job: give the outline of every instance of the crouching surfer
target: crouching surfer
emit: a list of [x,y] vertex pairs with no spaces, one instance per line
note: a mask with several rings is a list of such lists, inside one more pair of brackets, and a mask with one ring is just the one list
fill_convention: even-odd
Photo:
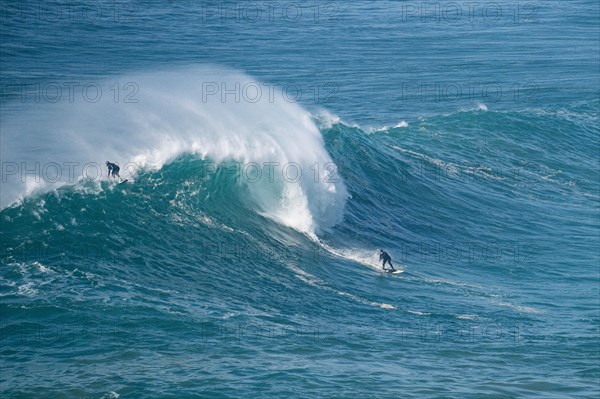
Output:
[[108,161],[105,162],[107,163],[105,163],[108,169],[108,176],[114,178],[118,178],[121,182],[122,180],[122,179],[119,175],[120,167],[117,165]]

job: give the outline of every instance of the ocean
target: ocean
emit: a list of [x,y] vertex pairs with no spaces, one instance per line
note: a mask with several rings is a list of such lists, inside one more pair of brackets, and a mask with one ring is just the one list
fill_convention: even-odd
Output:
[[[350,1],[283,2],[279,1],[3,1],[0,7],[0,151],[2,171],[0,194],[0,395],[5,398],[591,398],[600,395],[600,11],[597,1],[458,2]],[[379,249],[387,251],[400,274],[382,272]],[[105,161],[118,163],[123,182],[107,176]]]

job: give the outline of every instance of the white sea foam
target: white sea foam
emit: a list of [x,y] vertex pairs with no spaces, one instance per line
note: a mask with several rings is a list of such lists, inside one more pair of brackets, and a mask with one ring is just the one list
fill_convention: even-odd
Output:
[[488,111],[488,107],[483,103],[476,103],[476,109],[479,111]]
[[333,292],[341,296],[347,297],[356,302],[369,306],[382,308],[383,309],[394,310],[397,308],[390,304],[371,301],[345,291],[337,290],[330,286],[324,281],[313,275],[293,265],[289,264],[286,266],[296,275],[294,276],[309,285],[326,291]]
[[[314,238],[314,242],[332,255],[361,264],[368,267],[381,272],[382,271],[381,262],[379,259],[379,254],[378,250],[374,249],[344,248],[335,248],[323,242],[317,238]],[[405,271],[405,269],[397,264],[394,265],[397,270]]]
[[375,269],[381,269],[378,265],[378,258],[377,251],[373,250],[364,249],[342,248],[335,248],[317,239],[315,242],[324,249],[331,254],[335,256],[353,261]]
[[454,317],[465,320],[474,320],[478,318],[479,317],[478,315],[470,314],[454,314]]
[[387,132],[392,129],[404,128],[408,127],[408,122],[402,120],[391,128],[387,125],[380,127],[374,128],[376,127],[371,127],[365,128],[365,131],[370,134],[375,133],[383,132]]
[[328,129],[341,122],[340,116],[335,115],[324,109],[320,109],[313,117],[318,124],[320,128],[324,129]]
[[499,306],[508,307],[513,309],[520,313],[537,314],[542,314],[545,312],[544,311],[533,307],[520,305],[509,302],[501,301],[491,301],[495,304]]
[[116,399],[120,398],[120,395],[117,393],[113,391],[111,391],[101,397],[101,399]]
[[33,297],[37,295],[38,291],[35,287],[35,284],[32,282],[28,282],[18,287],[18,295]]

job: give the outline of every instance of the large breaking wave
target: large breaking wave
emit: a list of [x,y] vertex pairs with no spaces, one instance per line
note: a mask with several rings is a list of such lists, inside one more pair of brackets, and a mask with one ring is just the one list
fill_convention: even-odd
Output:
[[100,178],[104,160],[145,168],[158,168],[186,152],[217,163],[235,161],[245,178],[239,179],[247,188],[258,212],[309,235],[332,226],[341,220],[348,192],[324,146],[323,140],[309,113],[297,104],[287,99],[273,86],[262,85],[243,73],[216,67],[194,67],[119,77],[120,82],[131,82],[137,91],[130,102],[116,101],[113,95],[105,95],[96,102],[87,101],[53,104],[38,104],[8,116],[3,124],[2,157],[4,163],[1,205],[4,209],[34,192],[50,190],[80,180]]

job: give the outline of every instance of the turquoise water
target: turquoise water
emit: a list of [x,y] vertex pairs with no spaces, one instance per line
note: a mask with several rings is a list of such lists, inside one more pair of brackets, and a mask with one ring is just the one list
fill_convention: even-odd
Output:
[[[599,395],[600,272],[599,11],[597,2],[457,3],[353,2],[281,3],[155,2],[25,3],[3,1],[0,59],[2,91],[1,147],[0,390],[3,397],[122,398],[332,397],[387,398],[590,398]],[[382,274],[376,257],[383,247],[404,274]],[[105,159],[121,164],[122,186],[106,177]]]

